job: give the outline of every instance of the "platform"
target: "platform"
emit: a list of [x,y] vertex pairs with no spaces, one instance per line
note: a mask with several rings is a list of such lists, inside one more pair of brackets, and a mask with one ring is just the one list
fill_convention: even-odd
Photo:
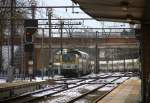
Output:
[[41,88],[43,86],[41,85],[48,84],[48,81],[38,81],[40,82],[34,81],[31,82],[27,81],[15,81],[17,82],[7,83],[1,83],[0,86],[0,100],[3,99],[5,99],[13,97],[20,95],[24,93],[31,92]]
[[115,89],[109,94],[98,102],[99,103],[139,103],[140,99],[140,90],[141,86],[140,88],[141,83],[140,79],[136,78],[130,78],[130,79],[126,81]]
[[46,83],[46,81],[37,82],[35,81],[30,82],[28,81],[15,81],[17,82],[7,83],[1,83],[0,86],[0,91],[11,89],[20,88],[20,87],[29,86],[38,85],[39,84]]

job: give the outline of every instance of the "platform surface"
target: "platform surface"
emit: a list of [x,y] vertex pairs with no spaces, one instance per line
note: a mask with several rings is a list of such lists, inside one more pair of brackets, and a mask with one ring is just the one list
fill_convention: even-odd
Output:
[[26,86],[36,85],[46,83],[46,81],[37,81],[39,82],[35,81],[31,81],[33,82],[27,81],[23,81],[19,80],[21,81],[17,81],[10,83],[1,83],[0,86],[0,91],[2,91],[10,89],[18,88]]
[[109,94],[101,100],[97,103],[139,103],[140,99],[140,87],[141,83],[140,79],[133,77],[126,81],[115,89]]

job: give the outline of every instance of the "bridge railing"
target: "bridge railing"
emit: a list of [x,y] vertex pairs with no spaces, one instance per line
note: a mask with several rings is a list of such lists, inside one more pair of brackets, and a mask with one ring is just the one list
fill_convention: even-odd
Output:
[[[111,38],[115,37],[115,38],[119,37],[117,38],[127,37],[132,38],[132,37],[134,38],[136,34],[136,33],[135,29],[127,28],[114,28],[112,29],[108,28],[104,28],[106,29],[102,29],[98,30],[97,37],[100,38]],[[85,31],[79,30],[81,31],[76,31],[69,33],[64,30],[62,34],[62,37],[74,38],[78,37],[76,38],[96,38],[96,31]],[[60,38],[61,36],[60,32],[54,32],[53,30],[51,38],[52,37],[56,37]],[[39,37],[39,38],[41,37],[42,39],[43,35],[42,32],[38,32],[38,33],[33,36],[35,37]],[[46,29],[44,33],[44,38],[48,38],[49,37],[49,33]],[[19,35],[14,35],[14,38],[19,38],[23,37],[23,33]],[[6,39],[10,39],[10,36],[8,35],[4,35],[5,40]],[[39,31],[41,30],[40,28]]]
[[[111,37],[109,38],[114,37],[119,37],[117,38],[124,37],[135,37],[135,29],[127,28],[117,28],[109,29],[111,28],[107,28],[103,29],[97,30],[98,31],[97,36],[99,38],[103,38],[108,37],[106,38]],[[70,37],[74,38],[78,37],[76,38],[83,38],[81,37],[86,38],[96,38],[96,31],[92,30],[81,30],[75,31],[75,30],[72,32],[67,32],[64,30],[62,34],[62,38],[63,37],[67,38],[66,37],[70,38]],[[60,32],[52,32],[52,37],[61,37],[61,36]],[[48,37],[48,33],[46,31],[44,36],[47,37]],[[38,37],[42,37],[41,33],[40,35],[39,33]]]

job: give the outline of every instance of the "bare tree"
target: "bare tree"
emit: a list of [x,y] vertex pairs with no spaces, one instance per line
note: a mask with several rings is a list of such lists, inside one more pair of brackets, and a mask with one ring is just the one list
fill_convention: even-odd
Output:
[[[3,6],[3,7],[7,6],[8,7],[6,8],[0,8],[0,16],[1,14],[0,19],[0,69],[2,69],[3,59],[2,53],[3,41],[4,36],[9,35],[10,35],[10,25],[11,21],[13,22],[14,26],[15,35],[23,34],[23,19],[26,18],[27,18],[28,10],[26,9],[19,8],[15,8],[13,12],[13,16],[11,16],[11,8],[8,8],[9,7],[11,7],[11,0],[0,0],[0,7]],[[14,2],[15,6],[27,6],[29,5],[29,1],[25,0],[14,0],[15,4]]]

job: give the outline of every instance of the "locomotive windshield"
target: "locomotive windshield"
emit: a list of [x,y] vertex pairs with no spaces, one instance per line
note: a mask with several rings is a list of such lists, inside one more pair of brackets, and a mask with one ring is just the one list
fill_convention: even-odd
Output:
[[75,60],[75,55],[71,53],[66,53],[68,54],[63,54],[62,58],[63,62],[74,62]]

